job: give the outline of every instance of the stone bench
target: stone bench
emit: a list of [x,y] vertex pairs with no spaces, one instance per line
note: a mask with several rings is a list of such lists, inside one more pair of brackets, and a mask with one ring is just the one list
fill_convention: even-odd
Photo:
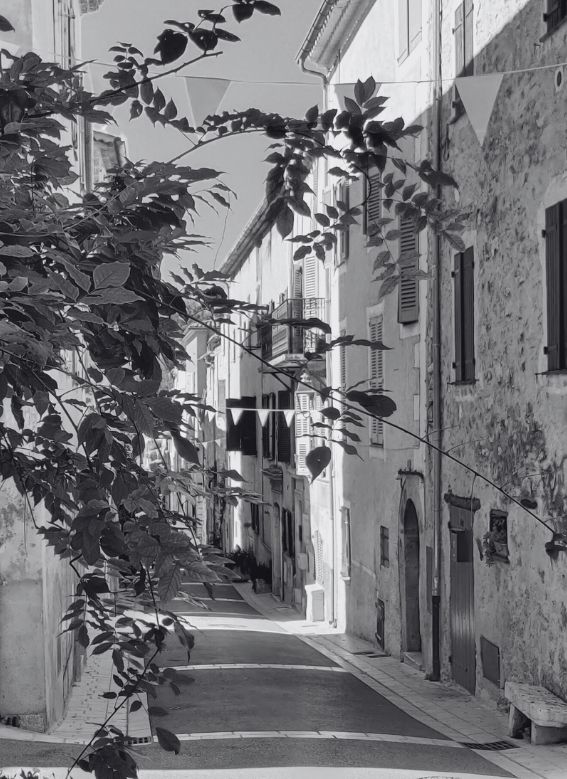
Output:
[[505,682],[505,696],[510,703],[509,726],[509,735],[516,738],[525,726],[527,721],[531,721],[531,743],[537,745],[558,743],[567,741],[567,703],[563,701],[544,687],[514,682]]

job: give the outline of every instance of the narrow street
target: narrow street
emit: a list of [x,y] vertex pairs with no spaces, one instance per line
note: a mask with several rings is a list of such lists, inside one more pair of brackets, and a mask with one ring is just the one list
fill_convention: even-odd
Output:
[[[208,772],[220,770],[219,776],[233,776],[232,771],[243,770],[245,776],[310,777],[318,766],[334,777],[372,777],[405,776],[404,771],[420,771],[407,776],[426,776],[440,772],[452,775],[511,776],[469,749],[417,721],[341,667],[252,608],[231,584],[215,587],[216,600],[205,599],[211,611],[203,611],[178,598],[168,604],[170,609],[185,616],[197,639],[189,666],[182,646],[172,637],[162,656],[161,665],[176,667],[195,681],[182,687],[180,697],[163,689],[151,705],[168,708],[168,716],[152,717],[152,727],[163,727],[175,732],[183,743],[179,757],[161,750],[157,744],[135,746],[141,770],[174,770],[177,776],[209,776]],[[19,743],[0,741],[0,765],[33,764],[47,766],[69,765],[78,749],[70,745],[27,744],[23,754]],[[186,583],[182,588],[201,598],[206,595],[201,585]],[[387,769],[402,771],[390,774]]]

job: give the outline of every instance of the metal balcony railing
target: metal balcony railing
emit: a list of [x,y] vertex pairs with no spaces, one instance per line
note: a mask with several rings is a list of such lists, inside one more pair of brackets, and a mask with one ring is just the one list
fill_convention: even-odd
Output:
[[[259,334],[262,358],[269,360],[283,356],[290,357],[302,356],[307,352],[312,353],[316,352],[318,344],[326,338],[321,330],[308,329],[288,324],[272,324],[259,325]],[[315,318],[325,321],[326,310],[325,299],[321,298],[294,298],[285,300],[271,314],[271,320],[282,320]]]

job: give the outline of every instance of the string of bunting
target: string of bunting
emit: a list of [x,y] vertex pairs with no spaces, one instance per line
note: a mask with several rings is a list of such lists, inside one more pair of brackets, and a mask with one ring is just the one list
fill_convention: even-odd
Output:
[[[274,409],[242,408],[227,408],[226,411],[231,417],[234,425],[238,424],[244,412],[249,411],[255,412],[258,416],[261,426],[264,426],[270,414],[274,414],[283,413],[287,425],[289,428],[292,424],[296,413],[294,409]],[[215,412],[207,412],[212,416]]]

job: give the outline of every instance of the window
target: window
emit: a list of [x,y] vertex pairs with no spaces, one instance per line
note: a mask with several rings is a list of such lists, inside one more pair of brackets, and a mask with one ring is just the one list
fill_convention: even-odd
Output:
[[380,565],[383,567],[389,567],[389,528],[382,526],[380,528]]
[[[349,256],[350,244],[350,226],[347,221],[343,229],[338,232],[337,257],[338,264],[347,260]],[[350,189],[349,185],[345,183],[341,183],[337,188],[337,199],[336,201],[340,208],[342,213],[340,215],[342,216],[344,212],[350,208]]]
[[[456,9],[455,14],[454,36],[455,58],[455,77],[461,77],[470,76],[474,74],[473,34],[473,0],[463,0]],[[455,86],[453,105],[453,120],[464,114],[464,107],[458,94],[458,90]]]
[[[277,418],[277,458],[279,462],[287,463],[291,463],[291,453],[292,449],[291,442],[291,431],[286,421],[283,411],[279,411],[276,416]],[[288,409],[293,408],[292,403],[292,393],[287,390],[278,392],[278,409]]]
[[282,509],[281,515],[282,517],[282,543],[283,551],[293,558],[295,551],[295,528],[293,515],[288,509]]
[[[379,389],[383,389],[383,350],[373,349],[369,351],[370,366],[369,367],[369,380],[370,388]],[[370,420],[370,445],[383,447],[384,443],[383,436],[383,423],[381,419],[375,418]],[[383,341],[383,316],[371,318],[369,324],[369,337],[371,341]]]
[[[227,417],[226,422],[226,447],[227,451],[240,451],[242,454],[255,456],[257,453],[256,434],[256,425],[257,415],[256,411],[251,410],[256,408],[256,400],[255,396],[250,396],[239,399],[232,399],[228,398],[226,401]],[[235,422],[233,414],[228,411],[230,409],[248,409],[236,415],[238,420]]]
[[453,364],[456,383],[471,383],[475,381],[474,307],[474,249],[470,247],[463,252],[455,255],[453,276],[454,280],[455,360]]
[[489,564],[495,561],[500,561],[509,562],[509,556],[507,522],[507,513],[501,510],[494,509],[490,511],[489,520],[489,531],[484,535],[483,542],[483,550],[487,563]]
[[399,34],[398,57],[399,61],[405,59],[413,50],[419,42],[421,38],[422,16],[422,0],[398,0],[398,36]]
[[273,459],[275,456],[275,422],[274,415],[271,411],[275,406],[275,395],[273,394],[264,394],[262,397],[262,408],[270,410],[266,421],[262,428],[262,445],[263,457],[266,459]]
[[548,357],[548,371],[567,370],[567,199],[547,209],[545,215],[546,265],[547,315],[547,344],[544,350]]
[[402,324],[409,324],[417,321],[419,312],[419,283],[415,274],[419,268],[419,257],[417,225],[415,215],[400,215],[399,222],[400,237],[399,242],[400,255],[399,259],[400,279],[398,289],[398,322]]
[[546,10],[543,16],[544,22],[546,23],[547,33],[551,33],[555,28],[559,26],[564,19],[567,18],[567,0],[546,0]]
[[385,604],[381,599],[377,599],[377,616],[376,631],[375,635],[378,645],[383,649],[385,645]]
[[260,521],[259,504],[250,503],[251,519],[251,526],[254,532],[258,535],[260,532]]
[[368,171],[367,177],[364,178],[364,198],[365,202],[363,216],[363,230],[365,234],[370,236],[377,230],[377,223],[380,219],[382,215],[381,182],[381,174],[377,168]]
[[480,645],[483,675],[487,679],[496,685],[500,687],[500,651],[498,646],[481,635],[480,640]]
[[341,576],[344,580],[350,578],[351,572],[351,539],[350,516],[350,509],[347,507],[341,507],[341,515],[342,519],[341,524]]

